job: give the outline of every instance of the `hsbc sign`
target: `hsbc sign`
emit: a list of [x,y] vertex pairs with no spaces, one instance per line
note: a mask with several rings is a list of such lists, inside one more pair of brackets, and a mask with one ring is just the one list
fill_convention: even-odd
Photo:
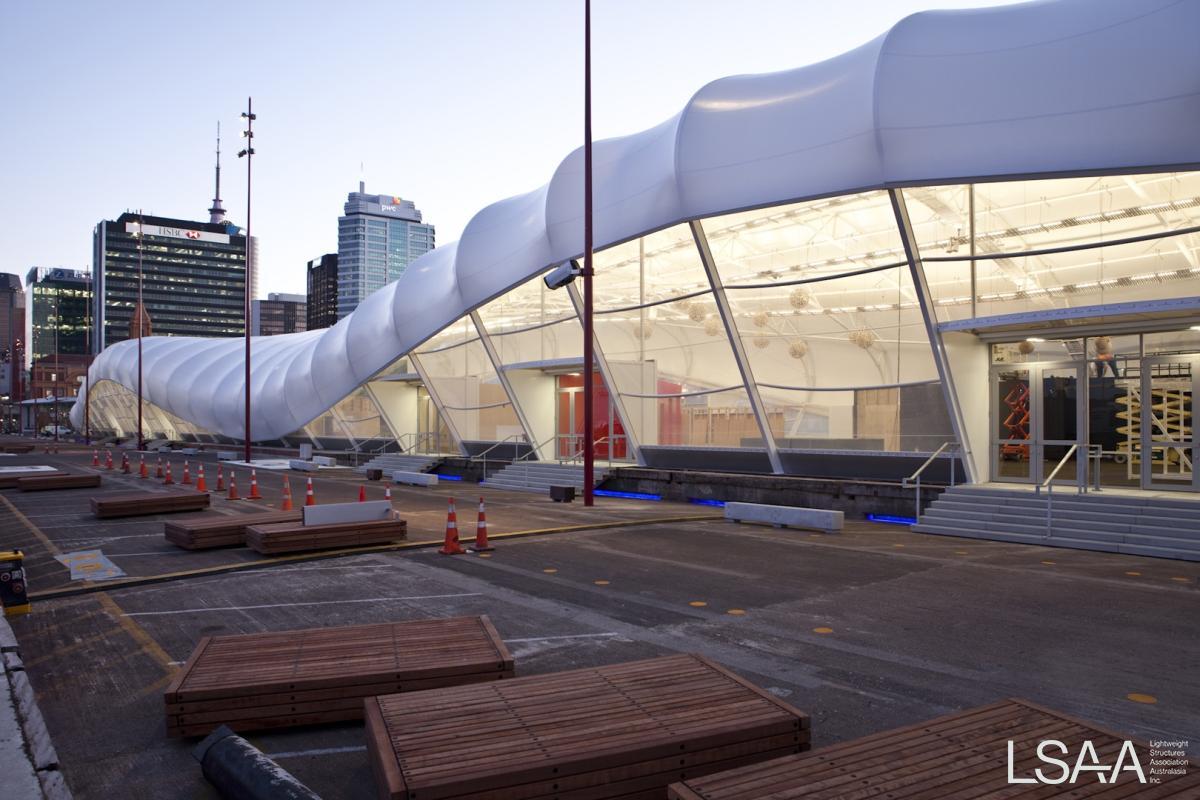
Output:
[[[150,225],[145,225],[140,227],[145,235],[196,240],[226,244],[230,243],[230,236],[226,234],[215,233],[185,228]],[[140,228],[137,222],[126,222],[125,229],[127,233],[137,233]]]

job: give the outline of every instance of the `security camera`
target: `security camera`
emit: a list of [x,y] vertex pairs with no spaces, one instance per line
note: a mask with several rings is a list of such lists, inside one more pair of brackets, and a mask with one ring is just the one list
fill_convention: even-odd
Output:
[[573,262],[568,261],[557,267],[544,277],[545,284],[549,289],[554,290],[559,289],[571,283],[582,271],[580,267]]

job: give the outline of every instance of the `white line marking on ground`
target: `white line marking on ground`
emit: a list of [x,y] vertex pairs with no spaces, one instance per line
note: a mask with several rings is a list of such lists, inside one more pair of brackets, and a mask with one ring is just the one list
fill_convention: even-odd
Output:
[[365,752],[367,747],[361,746],[350,746],[325,748],[301,751],[291,751],[266,754],[270,759],[280,759],[314,756],[332,755],[346,753],[361,752]]
[[459,593],[451,594],[420,596],[384,597],[356,599],[284,603],[228,607],[206,607],[161,611],[152,611],[123,613],[122,617],[132,617],[156,615],[168,615],[189,613],[223,611],[239,611],[286,607],[315,606],[333,604],[440,599],[479,596],[480,593]]
[[610,637],[622,636],[620,633],[599,633],[538,637],[507,639],[504,640],[506,644],[513,643],[522,643],[587,638]]

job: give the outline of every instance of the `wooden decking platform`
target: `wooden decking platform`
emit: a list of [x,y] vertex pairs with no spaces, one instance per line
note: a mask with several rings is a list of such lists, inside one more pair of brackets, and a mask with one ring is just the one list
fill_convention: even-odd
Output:
[[280,523],[247,527],[245,538],[247,546],[261,554],[274,554],[388,543],[405,539],[407,535],[407,525],[404,520],[388,519],[306,526],[298,523]]
[[367,743],[379,797],[397,800],[469,798],[596,800],[607,798],[662,800],[670,782],[808,749],[808,716],[701,656],[679,655],[642,661],[516,679],[455,689],[383,696],[367,700]]
[[173,491],[169,492],[137,492],[91,497],[91,509],[96,518],[106,518],[149,515],[204,510],[210,506],[210,496],[207,492],[191,491]]
[[101,476],[97,474],[71,474],[64,473],[53,475],[30,475],[21,477],[16,481],[16,485],[22,492],[82,488],[93,488],[101,485]]
[[18,481],[23,478],[32,477],[54,477],[68,475],[69,473],[58,471],[43,471],[11,472],[0,475],[0,489],[10,489],[18,487]]
[[[1024,700],[1007,700],[824,748],[703,777],[691,777],[670,787],[669,800],[757,800],[776,797],[815,800],[852,797],[893,798],[982,798],[1005,797],[1072,798],[1097,794],[1107,800],[1144,797],[1180,799],[1200,797],[1200,767],[1193,761],[1185,776],[1162,776],[1161,784],[1142,784],[1134,772],[1122,771],[1115,783],[1101,784],[1094,773],[1081,772],[1078,782],[1053,785],[1008,783],[1008,741],[1014,741],[1014,777],[1030,777],[1039,766],[1049,778],[1059,778],[1062,768],[1037,760],[1036,747],[1045,739],[1060,740],[1071,750],[1069,756],[1052,749],[1049,754],[1073,765],[1084,740],[1091,740],[1102,763],[1111,768],[1126,738]],[[1135,741],[1134,745],[1145,776],[1150,779],[1149,745]]]
[[11,454],[26,454],[31,453],[35,450],[35,445],[0,445],[0,452]]
[[191,519],[175,520],[164,523],[164,535],[167,541],[184,549],[194,550],[245,545],[246,528],[255,525],[294,522],[300,522],[302,511],[273,511],[245,514],[233,514]]
[[203,638],[164,694],[168,736],[203,736],[223,723],[238,731],[253,730],[362,719],[365,697],[512,678],[514,661],[487,616],[479,616]]

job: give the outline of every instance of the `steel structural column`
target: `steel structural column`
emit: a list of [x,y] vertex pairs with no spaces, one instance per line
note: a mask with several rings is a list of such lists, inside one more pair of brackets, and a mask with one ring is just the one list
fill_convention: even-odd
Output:
[[960,405],[942,335],[937,323],[936,314],[905,200],[900,190],[892,188],[888,190],[921,312],[941,382],[954,434],[959,446],[967,483],[977,482],[977,472]]
[[[632,450],[638,464],[644,467],[640,444],[632,429],[622,396],[617,387],[603,350],[593,329],[593,356],[616,412],[620,419],[628,447]],[[582,325],[583,301],[576,286],[572,283],[567,286],[568,293]],[[613,449],[612,434],[610,430],[609,454],[611,459]]]
[[509,380],[502,363],[489,334],[484,325],[477,310],[472,310],[469,315],[479,336],[485,351],[493,367],[498,379],[512,406],[525,435],[527,441],[532,449],[537,444],[530,425]]
[[766,411],[755,381],[720,277],[710,250],[707,238],[700,222],[693,220],[689,224],[720,315],[751,405],[764,440],[772,471],[776,474],[783,474],[784,470],[774,436],[770,430]]
[[465,443],[456,426],[452,417],[446,412],[446,408],[440,397],[436,388],[423,367],[415,351],[408,353],[409,359],[420,378],[433,403],[437,407],[440,417],[449,430],[463,456],[469,456]]
[[583,354],[584,367],[583,378],[584,405],[583,490],[583,504],[589,507],[594,504],[594,470],[595,452],[594,429],[594,397],[593,262],[593,219],[591,93],[591,51],[590,0],[585,0],[584,85],[584,265],[581,274],[583,285],[583,321],[584,331]]

